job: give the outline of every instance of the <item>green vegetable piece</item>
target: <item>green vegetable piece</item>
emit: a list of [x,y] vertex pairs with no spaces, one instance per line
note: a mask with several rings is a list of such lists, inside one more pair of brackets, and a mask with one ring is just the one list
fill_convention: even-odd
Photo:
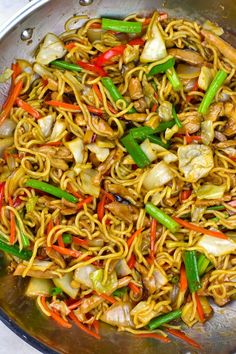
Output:
[[192,293],[196,291],[200,288],[201,288],[201,284],[198,271],[198,267],[196,253],[195,251],[185,251],[184,256],[184,261],[185,265],[186,273],[187,278],[190,292]]
[[164,324],[168,323],[173,320],[177,319],[181,317],[182,312],[179,308],[178,310],[172,311],[168,313],[157,317],[152,319],[149,323],[148,326],[151,330],[154,330],[159,327],[163,325]]
[[72,235],[70,234],[64,233],[62,237],[63,239],[64,244],[71,244],[72,242]]
[[143,168],[147,166],[151,163],[149,159],[143,151],[138,144],[131,135],[127,135],[121,139],[121,142],[128,152],[132,157],[134,161],[137,165],[138,167]]
[[158,133],[163,132],[168,128],[171,129],[176,123],[174,119],[173,120],[165,122],[161,122],[158,126],[158,127],[154,129],[154,133]]
[[218,91],[223,84],[226,79],[228,74],[223,70],[219,70],[215,76],[209,87],[206,92],[200,105],[198,109],[198,112],[201,114],[206,114],[208,110],[209,107]]
[[147,76],[151,76],[156,75],[160,73],[165,73],[167,70],[173,68],[175,64],[175,58],[170,58],[165,62],[157,65],[153,67],[150,71]]
[[149,139],[151,143],[157,144],[161,146],[166,149],[169,149],[170,145],[170,143],[169,142],[165,143],[163,142],[161,138],[155,135],[149,135],[148,138]]
[[175,92],[176,91],[180,91],[182,87],[182,84],[176,72],[174,67],[171,68],[166,71],[166,73],[167,77],[171,84]]
[[32,179],[29,179],[24,186],[33,188],[44,192],[52,195],[58,198],[64,199],[70,202],[74,203],[78,202],[78,199],[71,194],[59,188],[44,182]]
[[109,30],[117,32],[130,33],[140,33],[142,30],[142,23],[140,22],[133,22],[118,20],[103,18],[102,19],[102,29],[107,30]]
[[62,289],[58,287],[53,287],[55,288],[51,289],[50,294],[53,296],[55,296],[63,294],[63,293]]
[[24,249],[25,248],[26,248],[30,246],[30,242],[28,238],[23,232],[20,226],[18,219],[16,217],[16,224],[19,230],[22,243]]
[[209,210],[215,210],[218,211],[223,210],[226,208],[222,205],[217,205],[215,206],[211,206],[206,209]]
[[[107,89],[111,96],[114,101],[117,102],[118,100],[122,100],[126,103],[126,107],[128,105],[124,98],[118,90],[114,83],[113,82],[111,78],[107,77],[103,77],[101,80],[103,85]],[[133,107],[127,112],[130,113],[135,113],[136,111]]]
[[11,246],[1,241],[0,242],[0,250],[4,251],[4,252],[12,255],[24,260],[29,260],[32,256],[32,251],[28,250],[22,250],[20,251],[19,247],[15,245]]
[[122,297],[127,293],[128,289],[127,287],[122,287],[124,288],[120,288],[114,291],[112,295],[114,296],[121,297]]
[[50,65],[51,65],[60,69],[63,69],[73,71],[81,72],[83,70],[79,65],[71,63],[61,60],[55,60],[50,63]]
[[[157,131],[147,126],[142,126],[144,127],[133,128],[129,130],[129,133],[134,139],[135,140],[140,142],[148,138],[151,142],[159,145],[167,149],[171,146],[170,145],[169,143],[164,143],[161,138],[153,134]],[[161,128],[162,130],[162,127]]]
[[199,277],[203,275],[206,271],[211,262],[210,261],[204,254],[202,254],[198,257],[197,262],[197,264]]
[[176,112],[175,106],[173,104],[172,107],[172,114],[175,121],[178,127],[181,128],[182,127],[182,123],[180,121]]
[[154,218],[160,223],[170,230],[172,233],[176,233],[179,229],[180,228],[179,224],[168,215],[164,212],[151,203],[147,203],[145,206],[145,209],[148,214]]
[[179,282],[179,277],[180,276],[176,275],[172,277],[170,281],[172,284],[178,284]]

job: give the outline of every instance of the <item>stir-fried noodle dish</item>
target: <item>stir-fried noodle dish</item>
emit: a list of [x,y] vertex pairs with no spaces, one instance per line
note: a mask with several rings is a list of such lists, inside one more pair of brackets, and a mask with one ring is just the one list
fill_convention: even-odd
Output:
[[123,20],[103,18],[89,19],[85,16],[72,17],[65,25],[65,32],[58,36],[52,33],[47,34],[37,49],[33,63],[17,58],[9,68],[2,68],[0,82],[11,81],[9,92],[0,114],[0,246],[9,261],[9,270],[14,276],[27,278],[26,296],[34,298],[43,315],[69,329],[73,324],[99,340],[99,323],[103,322],[143,337],[151,337],[168,343],[173,334],[199,349],[199,344],[185,334],[180,328],[206,322],[213,316],[212,302],[221,307],[236,297],[236,231],[236,91],[236,50],[222,38],[224,30],[208,20],[203,24],[183,19],[174,19],[161,11],[145,17],[134,13]]

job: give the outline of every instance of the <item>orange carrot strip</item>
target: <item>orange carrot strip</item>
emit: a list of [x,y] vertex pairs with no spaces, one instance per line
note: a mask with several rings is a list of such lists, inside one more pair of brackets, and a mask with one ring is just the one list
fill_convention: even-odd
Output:
[[93,200],[93,196],[90,196],[86,198],[85,199],[78,203],[77,202],[77,207],[78,209],[82,209],[84,205],[84,204],[88,204],[92,202]]
[[77,42],[71,42],[65,45],[65,49],[67,49],[69,51],[74,48],[76,47]]
[[222,233],[221,232],[209,230],[199,226],[195,225],[177,217],[173,216],[172,218],[178,223],[182,226],[188,229],[204,234],[215,237],[223,239],[228,239],[228,237]]
[[187,343],[198,349],[201,349],[201,346],[195,341],[191,338],[190,338],[183,332],[182,331],[170,328],[166,328],[166,331],[175,336],[181,339]]
[[96,334],[100,335],[99,334],[99,321],[98,320],[94,320],[92,324],[93,328],[94,327]]
[[81,302],[82,304],[82,299],[80,299],[80,300],[68,306],[68,309],[72,311],[73,310],[80,306]]
[[51,218],[49,222],[48,221],[47,230],[47,236],[49,234],[53,227],[53,223]]
[[72,194],[79,199],[83,198],[82,197],[82,195],[76,191],[75,192],[73,188],[70,183],[69,185],[68,183],[67,190],[70,191],[68,192]]
[[[15,216],[13,212],[11,210],[10,212],[10,235],[9,242],[12,246],[13,245],[15,241],[16,231]],[[11,196],[9,194],[9,204],[12,208],[13,206],[13,201]]]
[[0,115],[0,125],[2,124],[9,115],[12,108],[14,104],[16,99],[19,95],[22,89],[23,85],[23,81],[21,80],[19,80],[13,88],[11,92],[10,93],[9,97],[7,100],[7,101],[6,105],[5,105],[3,110]]
[[76,258],[80,257],[82,254],[81,252],[74,250],[69,249],[54,245],[50,246],[59,253],[63,255],[66,255]]
[[98,218],[98,219],[101,223],[103,218],[104,217],[105,211],[106,198],[106,194],[103,194],[103,195],[101,199],[98,204],[97,210]]
[[69,317],[73,320],[76,325],[77,326],[83,331],[97,339],[101,339],[100,335],[96,333],[95,333],[87,328],[87,327],[80,322],[73,312],[71,312],[70,314],[69,312]]
[[181,292],[185,292],[187,290],[188,286],[187,278],[185,268],[183,263],[181,264],[180,273],[180,290]]
[[19,74],[21,74],[22,71],[20,66],[18,62],[14,63],[12,65],[13,74],[12,75],[13,84],[15,81],[15,80]]
[[201,302],[197,293],[196,292],[192,295],[194,295],[197,306],[197,310],[199,317],[200,321],[203,322],[205,321],[205,317],[203,308]]
[[[98,98],[100,102],[104,102],[103,101],[102,95],[97,84],[93,84],[93,86],[92,87]],[[118,113],[117,112],[109,102],[107,102],[108,107],[110,111],[114,114]]]
[[39,112],[26,102],[19,98],[18,99],[17,97],[16,102],[17,105],[36,119],[38,119],[42,116],[41,115]]
[[130,248],[135,238],[142,232],[143,228],[138,229],[136,232],[135,231],[131,237],[130,236],[127,242],[128,248]]
[[157,108],[157,104],[155,103],[154,103],[151,110],[152,112],[156,112]]
[[163,336],[156,333],[142,333],[144,334],[139,334],[136,336],[144,338],[150,338],[157,339],[165,343],[167,343],[171,342],[170,338],[166,337]]
[[42,296],[41,298],[41,302],[46,311],[48,311],[53,319],[59,324],[63,327],[66,328],[71,328],[72,326],[69,322],[63,319],[56,310],[51,310],[48,305],[47,305],[45,296]]
[[128,286],[133,292],[133,293],[137,295],[140,294],[140,288],[137,286],[132,282],[131,281],[128,285]]
[[155,256],[155,251],[154,249],[156,237],[157,225],[157,220],[153,218],[151,223],[150,240],[150,255],[153,260]]
[[72,242],[75,244],[83,246],[83,245],[88,246],[89,242],[88,244],[88,240],[83,239],[73,236],[72,238]]
[[[81,109],[79,105],[76,105],[63,102],[59,101],[52,100],[50,101],[45,101],[45,103],[51,106],[56,107],[60,107],[66,109],[74,110],[77,111],[81,111]],[[89,112],[100,115],[104,113],[102,109],[99,109],[95,107],[90,106],[86,106]]]
[[181,193],[181,200],[182,202],[190,197],[192,193],[192,190],[183,190]]
[[132,253],[130,258],[127,264],[128,264],[129,268],[132,269],[134,268],[136,260],[135,255]]
[[113,297],[109,296],[104,293],[98,293],[95,291],[92,292],[102,298],[108,302],[111,302],[109,303],[113,304],[117,302]]
[[55,146],[55,147],[63,145],[63,143],[59,141],[55,142],[48,142],[40,145],[47,146]]

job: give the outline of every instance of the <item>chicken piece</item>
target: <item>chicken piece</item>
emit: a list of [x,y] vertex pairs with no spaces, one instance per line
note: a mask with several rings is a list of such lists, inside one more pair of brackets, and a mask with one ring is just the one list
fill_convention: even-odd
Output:
[[145,121],[147,118],[147,114],[145,113],[133,113],[129,114],[125,114],[124,117],[127,120],[137,122],[145,122]]
[[145,99],[143,98],[141,98],[134,103],[134,108],[138,111],[136,112],[143,113],[145,112],[147,108],[147,104]]
[[[66,161],[73,161],[73,157],[72,154],[68,148],[64,146],[56,147],[44,145],[45,146],[35,147],[32,149],[35,151],[45,154],[50,157],[56,157],[56,159],[62,159]],[[51,161],[53,160],[52,158]]]
[[236,140],[229,140],[215,144],[216,147],[222,149],[236,146]]
[[108,187],[109,192],[114,193],[112,194],[116,194],[122,197],[122,198],[126,198],[128,197],[133,198],[133,196],[131,192],[125,187],[123,185],[117,184],[109,184]]
[[228,102],[226,103],[225,104],[225,115],[228,119],[224,132],[225,135],[228,136],[232,136],[236,134],[236,106],[229,102]]
[[213,122],[217,121],[219,117],[223,115],[224,113],[224,106],[223,102],[218,102],[216,103],[215,103],[210,106],[208,111],[206,115],[204,115],[205,120],[211,120]]
[[128,88],[130,96],[132,100],[137,100],[143,97],[142,87],[140,82],[138,78],[136,76],[135,78],[131,78],[130,82],[129,80],[129,84]]
[[94,127],[98,132],[97,134],[101,136],[102,136],[106,137],[110,139],[114,139],[117,137],[117,133],[113,131],[113,130],[107,122],[103,119],[98,117],[94,117],[92,120],[92,123]]
[[168,50],[168,54],[173,56],[176,58],[186,62],[190,64],[197,65],[203,65],[204,61],[204,58],[198,53],[191,50],[185,50],[177,48],[172,48]]
[[215,138],[221,142],[227,141],[227,138],[226,137],[223,133],[216,131],[214,133]]
[[201,119],[201,115],[197,112],[187,112],[189,113],[180,114],[178,115],[183,127],[179,129],[178,133],[183,134],[185,134],[187,131],[190,135],[191,134],[195,133],[200,130]]
[[214,166],[213,154],[211,148],[207,146],[200,144],[191,144],[179,147],[178,151],[179,165],[179,169],[184,175],[188,183],[189,182],[195,182],[201,178],[207,175]]
[[68,165],[65,161],[61,159],[54,158],[50,160],[51,164],[51,166],[55,168],[60,169],[63,171],[64,171],[68,170],[69,166]]
[[216,47],[221,53],[224,56],[229,60],[236,66],[236,49],[234,48],[228,43],[218,36],[207,30],[202,30],[201,33],[203,35],[207,42]]
[[103,177],[109,170],[114,163],[115,161],[120,160],[123,154],[123,152],[119,149],[113,149],[106,160],[102,163],[100,164],[98,168],[97,167],[98,173],[96,177],[95,175],[94,182],[96,184],[100,184],[101,181]]
[[127,221],[125,222],[131,223],[137,221],[139,214],[139,209],[134,206],[130,205],[125,205],[118,202],[112,202],[105,206],[106,210],[107,209],[113,214],[122,220]]

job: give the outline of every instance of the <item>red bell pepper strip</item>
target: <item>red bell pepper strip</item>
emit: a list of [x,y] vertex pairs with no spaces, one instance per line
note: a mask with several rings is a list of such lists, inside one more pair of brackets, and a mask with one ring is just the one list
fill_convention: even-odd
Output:
[[99,76],[103,77],[108,76],[108,75],[104,69],[99,66],[95,64],[88,63],[81,61],[77,61],[77,64],[82,68],[86,70],[90,71]]
[[5,182],[1,182],[3,183],[0,183],[0,213],[2,208],[3,203],[4,195]]

